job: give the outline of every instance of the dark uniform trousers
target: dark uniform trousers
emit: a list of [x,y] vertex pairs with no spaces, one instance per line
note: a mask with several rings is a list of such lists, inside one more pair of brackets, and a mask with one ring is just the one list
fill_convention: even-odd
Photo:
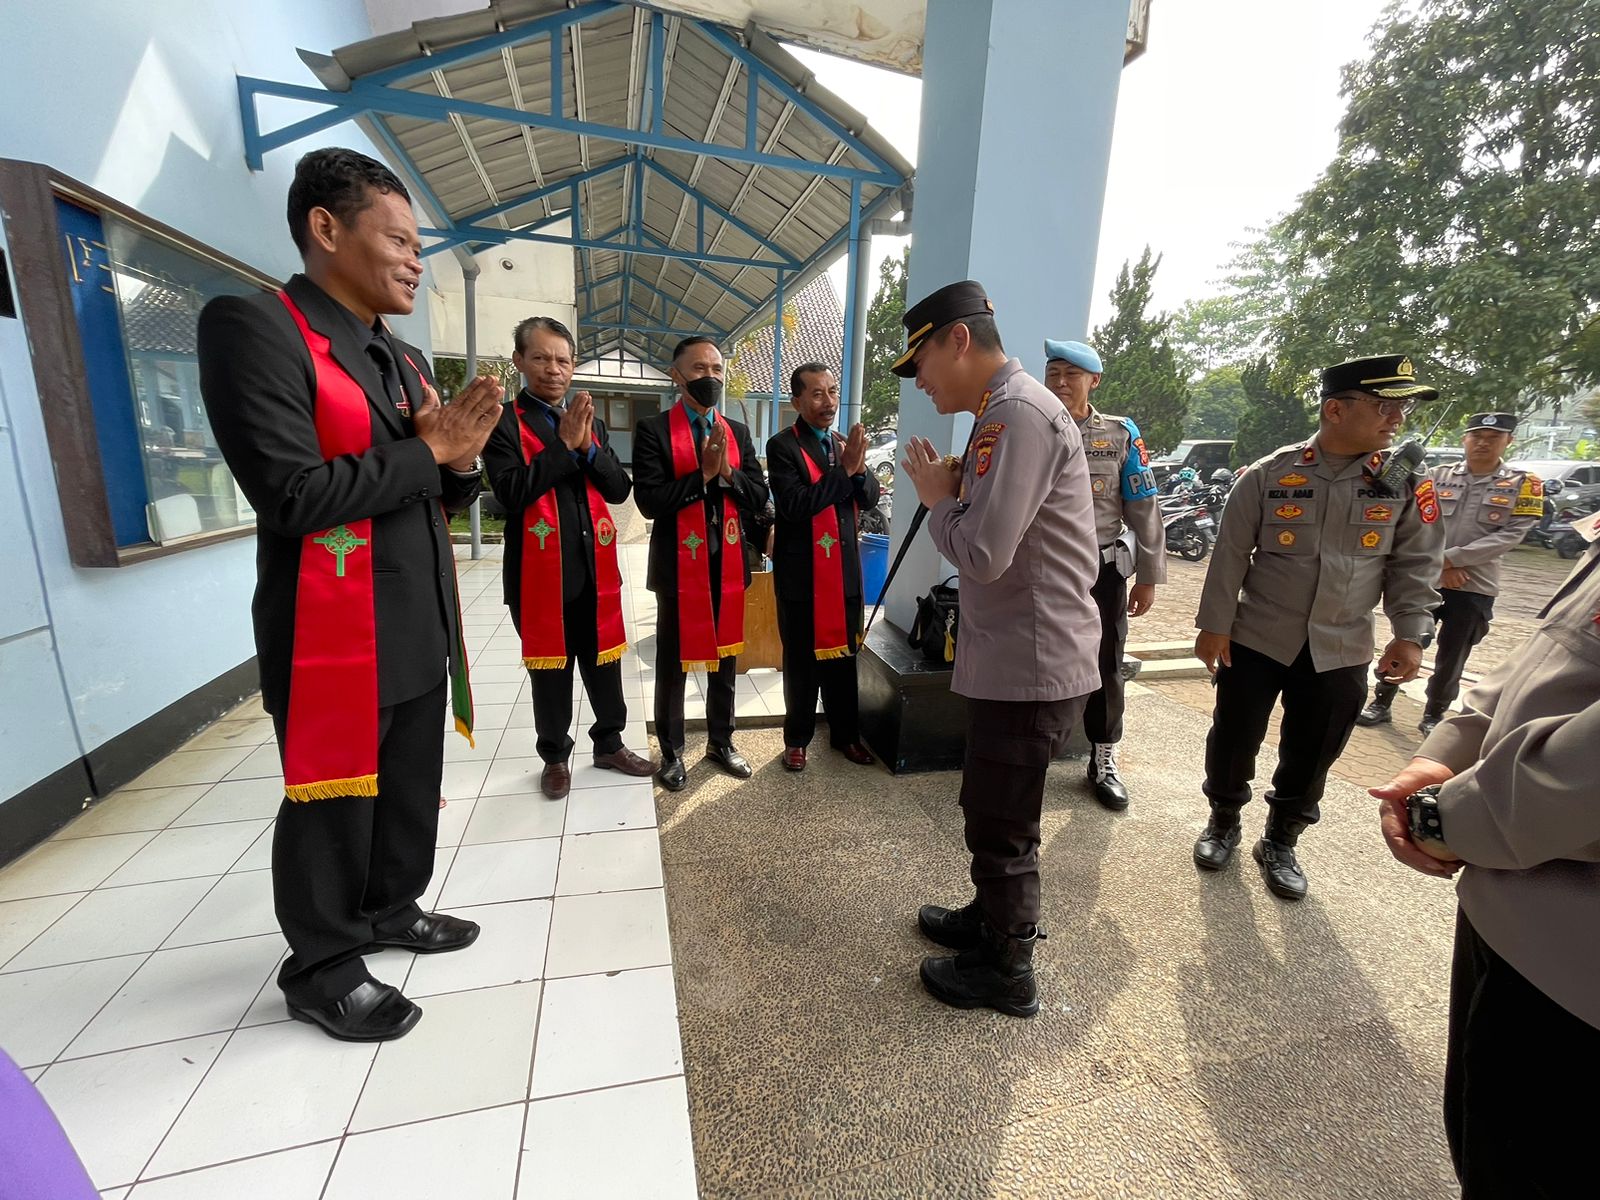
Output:
[[1318,820],[1328,771],[1345,747],[1366,697],[1366,665],[1358,665],[1317,672],[1307,643],[1290,666],[1233,641],[1230,650],[1232,665],[1217,668],[1215,713],[1206,744],[1204,793],[1215,807],[1236,811],[1249,802],[1257,758],[1273,708],[1281,695],[1283,710],[1279,739],[1278,764],[1265,800],[1291,835]]
[[[788,747],[807,747],[815,734],[817,700],[820,695],[829,726],[830,744],[837,750],[860,741],[857,663],[854,656],[823,660],[815,658],[815,617],[813,604],[805,600],[778,602],[777,611],[782,647],[783,688],[785,705],[784,740]],[[857,630],[862,627],[863,605],[860,597],[846,597],[846,629]]]
[[[319,1007],[341,998],[371,977],[359,957],[375,938],[404,933],[422,914],[416,900],[427,890],[433,870],[443,764],[443,725],[448,686],[444,680],[423,696],[379,709],[378,796],[352,796],[282,803],[274,829],[272,859],[276,916],[291,950],[277,977],[289,1003]],[[280,752],[284,742],[284,719],[274,716]]]
[[1128,582],[1114,563],[1102,563],[1097,580],[1091,589],[1091,596],[1099,610],[1102,628],[1098,660],[1101,688],[1088,697],[1085,712],[1085,734],[1091,743],[1116,744],[1122,739],[1125,702],[1125,687],[1121,672],[1122,658],[1128,631]]
[[[567,763],[575,744],[570,732],[573,716],[573,665],[577,668],[596,717],[589,731],[596,756],[610,754],[622,748],[627,714],[622,685],[620,660],[598,666],[597,601],[592,591],[564,607],[564,627],[567,662],[564,668],[530,670],[538,754],[545,763]],[[513,617],[520,637],[520,617]]]
[[[1551,1000],[1502,958],[1478,935],[1464,912],[1458,913],[1451,986],[1443,1121],[1464,1200],[1500,1200],[1507,1197],[1553,1200],[1595,1194],[1593,1081],[1600,1076],[1600,1031]],[[1555,1084],[1560,1077],[1577,1085],[1572,1093]]]
[[[654,711],[658,740],[665,756],[680,757],[685,745],[685,688],[687,675],[682,668],[679,641],[679,611],[676,591],[657,592],[658,611],[656,635],[657,643],[655,668]],[[737,658],[731,656],[720,659],[717,671],[708,673],[706,699],[709,742],[721,746],[731,745],[734,729],[734,704]],[[712,555],[709,568],[713,582],[721,579],[720,551]],[[713,621],[720,615],[721,602],[720,588],[714,586],[712,592]]]
[[1427,686],[1427,710],[1436,713],[1444,713],[1459,695],[1461,677],[1470,652],[1486,636],[1493,614],[1494,598],[1483,594],[1455,589],[1441,589],[1442,603],[1433,613],[1438,626],[1434,670]]
[[1051,701],[968,700],[967,738],[960,801],[964,813],[966,845],[973,857],[971,874],[979,903],[993,928],[1005,933],[1021,933],[1040,920],[1040,891],[1038,867],[1043,796],[1048,768],[1082,718],[1087,696]]

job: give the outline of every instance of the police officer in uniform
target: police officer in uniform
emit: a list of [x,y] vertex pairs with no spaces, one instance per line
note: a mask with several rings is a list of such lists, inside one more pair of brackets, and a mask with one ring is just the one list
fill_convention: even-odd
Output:
[[1033,964],[1040,914],[1038,862],[1041,808],[1047,768],[1081,717],[1087,697],[1098,688],[1099,617],[1089,593],[1100,571],[1096,545],[1084,533],[1093,526],[1087,467],[1077,426],[1058,399],[1005,353],[982,285],[968,280],[940,288],[906,312],[907,349],[891,369],[915,380],[941,413],[973,413],[973,430],[959,471],[951,469],[926,439],[911,439],[905,464],[939,551],[959,567],[963,608],[951,688],[968,699],[967,745],[960,799],[977,898],[958,910],[924,905],[917,920],[925,937],[961,953],[923,959],[920,978],[931,995],[958,1008],[988,1007],[1016,1016],[1031,1016],[1039,1010]]
[[[1461,676],[1471,650],[1487,634],[1499,588],[1501,559],[1541,520],[1543,506],[1543,483],[1536,474],[1506,466],[1503,460],[1518,420],[1510,413],[1480,413],[1469,417],[1463,441],[1465,461],[1436,467],[1430,473],[1438,497],[1445,548],[1443,569],[1439,582],[1442,601],[1434,616],[1439,628],[1435,664],[1427,689],[1426,707],[1418,728],[1426,736],[1440,722],[1459,693]],[[1372,700],[1356,720],[1363,727],[1391,722],[1390,706],[1398,685],[1378,681]]]
[[[1091,404],[1090,395],[1099,385],[1104,367],[1097,352],[1082,342],[1045,340],[1046,386],[1059,397],[1078,426],[1084,444],[1101,566],[1092,594],[1101,616],[1102,630],[1099,657],[1101,688],[1090,697],[1085,712],[1085,731],[1092,748],[1087,776],[1099,803],[1116,812],[1127,808],[1130,798],[1119,772],[1116,752],[1123,733],[1124,681],[1121,670],[1129,617],[1140,617],[1153,606],[1156,585],[1166,582],[1165,539],[1156,486],[1140,431],[1129,417],[1104,415]],[[1130,592],[1126,578],[1136,570],[1138,575]]]
[[1433,481],[1386,470],[1389,446],[1415,401],[1437,397],[1437,390],[1417,381],[1409,358],[1387,355],[1346,362],[1322,371],[1320,429],[1309,441],[1281,448],[1247,468],[1229,496],[1202,594],[1195,653],[1213,674],[1218,696],[1206,748],[1204,791],[1211,805],[1211,818],[1193,849],[1197,866],[1214,871],[1228,864],[1241,838],[1240,810],[1249,801],[1257,756],[1273,706],[1282,695],[1283,709],[1277,769],[1265,798],[1269,808],[1264,837],[1253,848],[1270,890],[1287,899],[1303,898],[1308,884],[1294,852],[1300,834],[1318,819],[1327,772],[1344,748],[1366,695],[1365,677],[1374,649],[1372,610],[1381,598],[1394,634],[1378,662],[1382,678],[1397,685],[1416,676],[1435,605],[1443,548]]

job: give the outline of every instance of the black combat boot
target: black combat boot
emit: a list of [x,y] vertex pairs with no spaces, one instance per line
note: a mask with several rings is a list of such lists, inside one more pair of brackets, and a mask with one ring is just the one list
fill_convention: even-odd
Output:
[[923,936],[940,945],[957,950],[965,950],[976,946],[982,941],[983,914],[975,898],[962,908],[952,909],[934,905],[924,905],[918,910],[917,925]]
[[1425,737],[1431,734],[1436,726],[1444,719],[1447,714],[1443,709],[1437,711],[1430,706],[1425,711],[1417,726],[1420,733]]
[[1241,839],[1239,809],[1213,804],[1210,820],[1194,846],[1193,855],[1196,865],[1207,870],[1220,870],[1228,864]]
[[1394,696],[1398,690],[1398,685],[1379,681],[1375,686],[1371,701],[1356,718],[1356,725],[1366,727],[1389,723],[1393,720],[1390,708]]
[[920,975],[926,991],[945,1004],[964,1009],[987,1007],[1018,1018],[1036,1015],[1039,1005],[1033,962],[1034,946],[1046,936],[1035,926],[1023,936],[1002,935],[983,918],[979,944],[952,957],[928,957],[921,962]]
[[1265,881],[1270,891],[1282,898],[1293,900],[1304,899],[1308,889],[1307,878],[1297,862],[1295,848],[1299,835],[1306,826],[1306,822],[1284,818],[1275,812],[1269,815],[1263,838],[1254,846],[1254,857],[1261,866]]

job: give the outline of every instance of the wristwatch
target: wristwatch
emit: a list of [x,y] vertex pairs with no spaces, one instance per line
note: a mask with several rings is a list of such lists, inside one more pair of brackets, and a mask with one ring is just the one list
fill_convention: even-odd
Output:
[[1410,837],[1414,842],[1431,841],[1443,844],[1444,838],[1437,800],[1439,789],[1436,784],[1422,789],[1406,798]]
[[452,473],[462,478],[474,478],[480,476],[483,470],[483,464],[481,456],[475,458],[471,466],[466,470],[459,470],[453,467],[447,467]]

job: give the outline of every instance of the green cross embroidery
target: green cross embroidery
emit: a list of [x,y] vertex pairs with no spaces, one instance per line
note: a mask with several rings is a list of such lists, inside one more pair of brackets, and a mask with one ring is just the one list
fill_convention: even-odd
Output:
[[831,558],[831,550],[834,545],[838,544],[837,540],[832,537],[830,533],[826,533],[818,540],[817,544],[824,549],[825,557]]
[[542,552],[545,548],[546,538],[556,530],[550,526],[542,516],[536,525],[529,527],[529,531],[535,534],[539,541],[539,548]]
[[312,539],[315,543],[324,546],[337,560],[336,577],[345,578],[345,557],[355,549],[367,544],[367,539],[356,537],[347,525],[341,525],[329,530],[325,535]]
[[683,545],[691,550],[691,561],[697,561],[697,549],[704,544],[704,540],[698,537],[696,533],[692,532],[683,541]]

